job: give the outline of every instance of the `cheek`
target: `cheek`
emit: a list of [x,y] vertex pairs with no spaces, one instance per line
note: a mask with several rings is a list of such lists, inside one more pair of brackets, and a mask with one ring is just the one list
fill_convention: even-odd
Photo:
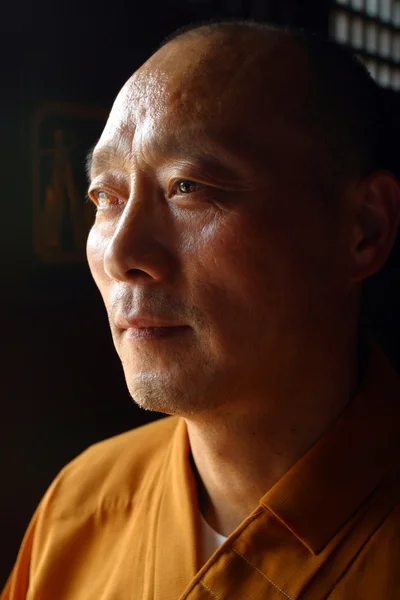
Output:
[[181,239],[181,255],[187,267],[190,278],[195,285],[198,281],[199,287],[208,285],[226,292],[232,299],[238,296],[246,296],[246,290],[249,286],[259,290],[268,256],[266,249],[265,236],[256,230],[239,215],[226,215],[222,213],[214,215],[209,221],[204,221],[197,227],[192,229],[188,227]]
[[89,267],[95,282],[104,298],[105,293],[108,280],[108,278],[104,270],[104,257],[108,243],[107,238],[98,228],[97,226],[93,226],[88,237],[86,250]]
[[242,215],[227,216],[221,215],[207,224],[191,238],[187,238],[185,242],[193,298],[201,299],[211,311],[218,312],[224,322],[244,318],[255,323],[273,315],[276,322],[295,319],[316,301],[320,302],[321,294],[331,294],[329,282],[333,281],[334,275],[328,236],[322,234],[320,223],[309,223],[309,227],[288,220],[268,222],[261,214],[259,219],[246,218]]
[[243,220],[234,216],[219,215],[189,235],[187,230],[182,240],[181,254],[187,288],[193,304],[198,306],[214,328],[234,330],[244,319],[248,320],[250,314],[254,314],[256,306],[259,312],[264,306],[266,292],[265,280],[266,265],[264,248],[259,248],[264,241],[256,238],[254,230],[249,230]]

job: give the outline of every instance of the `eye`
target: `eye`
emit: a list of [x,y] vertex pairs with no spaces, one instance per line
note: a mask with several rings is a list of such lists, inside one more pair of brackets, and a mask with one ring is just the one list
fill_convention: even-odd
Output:
[[184,194],[188,194],[193,193],[199,190],[200,186],[201,185],[197,183],[189,180],[182,180],[178,182],[177,187],[180,193]]
[[98,208],[102,208],[114,205],[117,205],[121,203],[118,197],[104,190],[100,189],[90,191],[90,196],[94,201]]

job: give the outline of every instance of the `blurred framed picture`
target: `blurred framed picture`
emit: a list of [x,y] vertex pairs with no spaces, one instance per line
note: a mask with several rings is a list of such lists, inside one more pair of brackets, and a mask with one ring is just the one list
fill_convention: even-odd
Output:
[[107,110],[98,107],[78,105],[61,102],[53,102],[40,105],[33,116],[33,236],[35,252],[43,262],[55,264],[85,262],[85,249],[87,236],[94,219],[94,211],[92,205],[86,199],[87,186],[85,164],[87,154],[99,138],[107,118]]

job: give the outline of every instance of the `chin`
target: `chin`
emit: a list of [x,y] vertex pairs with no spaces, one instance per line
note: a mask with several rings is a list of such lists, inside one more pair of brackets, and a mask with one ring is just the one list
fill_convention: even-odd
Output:
[[211,408],[211,394],[207,392],[204,380],[200,383],[192,378],[190,382],[181,379],[177,380],[167,376],[159,376],[152,373],[146,373],[127,380],[128,389],[131,396],[138,406],[145,410],[183,417],[192,417],[202,412]]

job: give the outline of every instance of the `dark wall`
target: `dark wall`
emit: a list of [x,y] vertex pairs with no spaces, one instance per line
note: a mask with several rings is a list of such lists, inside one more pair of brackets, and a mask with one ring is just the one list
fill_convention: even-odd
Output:
[[[158,417],[141,411],[135,406],[126,390],[121,367],[114,351],[103,306],[84,262],[48,263],[35,252],[33,237],[34,144],[32,134],[35,111],[45,103],[57,101],[68,105],[91,106],[108,111],[118,90],[131,73],[147,58],[165,36],[181,25],[212,17],[251,17],[295,25],[308,25],[316,30],[327,31],[327,2],[309,0],[304,2],[253,0],[130,2],[126,7],[119,0],[106,4],[44,2],[30,3],[9,3],[1,24],[3,73],[1,103],[2,181],[1,235],[0,240],[1,295],[0,299],[1,365],[0,391],[1,463],[0,529],[3,541],[0,553],[0,588],[13,563],[24,531],[42,494],[61,467],[90,444]],[[389,298],[390,310],[379,313],[373,301],[370,310],[386,344],[395,352],[398,344],[384,332],[398,326],[395,313],[399,296],[394,284],[398,271],[398,260],[393,260],[389,277],[375,289],[373,299]],[[99,134],[103,124],[100,119],[96,126]]]

